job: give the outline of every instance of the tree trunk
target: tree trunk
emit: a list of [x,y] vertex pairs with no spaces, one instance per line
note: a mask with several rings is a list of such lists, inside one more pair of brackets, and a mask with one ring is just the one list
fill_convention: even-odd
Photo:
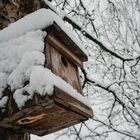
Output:
[[22,134],[18,133],[13,132],[15,131],[10,130],[6,130],[3,134],[0,134],[0,140],[30,140],[30,136],[29,133],[20,133]]
[[14,22],[28,14],[35,11],[41,7],[41,2],[38,0],[0,0],[0,30],[8,26],[9,24]]

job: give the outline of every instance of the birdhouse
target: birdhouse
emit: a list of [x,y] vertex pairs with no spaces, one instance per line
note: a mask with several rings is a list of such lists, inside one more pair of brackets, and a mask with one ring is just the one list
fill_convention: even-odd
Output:
[[[5,91],[9,97],[7,108],[12,108],[9,116],[7,112],[1,116],[0,121],[0,126],[3,130],[7,128],[12,129],[17,132],[21,132],[25,133],[26,132],[40,136],[55,132],[62,129],[79,123],[93,117],[93,113],[92,110],[83,99],[84,98],[82,92],[81,84],[79,76],[78,67],[83,68],[83,61],[87,61],[87,57],[85,53],[80,48],[55,21],[54,23],[43,29],[47,34],[44,40],[44,50],[43,52],[45,57],[45,61],[44,68],[48,69],[52,72],[52,76],[59,77],[65,84],[62,83],[62,88],[55,85],[53,89],[53,94],[49,95],[48,94],[42,95],[35,93],[32,98],[27,101],[23,107],[19,109],[13,99],[13,95],[7,93],[11,92],[8,87]],[[65,85],[69,85],[70,88],[66,88]],[[24,95],[28,95],[28,92],[25,92]],[[29,80],[25,85],[29,83]]]

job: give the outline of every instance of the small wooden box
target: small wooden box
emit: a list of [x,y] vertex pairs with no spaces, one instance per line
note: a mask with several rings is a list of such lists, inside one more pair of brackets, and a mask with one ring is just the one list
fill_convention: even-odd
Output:
[[[41,97],[39,94],[35,94],[31,100],[29,100],[21,110],[18,109],[13,99],[12,94],[8,94],[11,92],[8,88],[5,91],[9,97],[7,108],[8,111],[0,118],[0,127],[1,127],[0,131],[4,130],[4,128],[8,128],[13,130],[16,132],[21,132],[25,133],[26,132],[37,135],[42,136],[62,129],[78,123],[86,120],[89,118],[93,117],[92,109],[77,99],[71,96],[60,89],[54,86],[54,94],[51,96],[46,95]],[[60,77],[71,85],[75,89],[82,95],[82,90],[80,82],[78,70],[78,66],[83,68],[83,61],[87,61],[87,57],[84,53],[56,23],[55,23],[44,30],[47,31],[47,36],[44,41],[45,41],[44,53],[45,55],[45,63],[44,67],[48,68],[56,75]],[[8,110],[10,106],[10,111]]]

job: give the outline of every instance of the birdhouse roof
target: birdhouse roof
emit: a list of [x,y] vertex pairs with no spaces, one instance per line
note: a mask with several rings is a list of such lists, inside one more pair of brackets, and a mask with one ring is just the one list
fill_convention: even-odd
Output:
[[51,10],[42,8],[42,9],[39,10],[26,16],[21,19],[20,19],[14,23],[11,24],[6,28],[0,31],[0,42],[7,41],[13,38],[15,38],[28,32],[31,31],[39,29],[45,30],[44,29],[48,31],[52,30],[52,31],[57,38],[69,48],[67,49],[69,49],[83,61],[87,61],[87,57],[84,45],[83,44],[80,39],[76,36],[70,28],[66,26],[64,22],[61,17],[60,17],[55,13],[52,11]]

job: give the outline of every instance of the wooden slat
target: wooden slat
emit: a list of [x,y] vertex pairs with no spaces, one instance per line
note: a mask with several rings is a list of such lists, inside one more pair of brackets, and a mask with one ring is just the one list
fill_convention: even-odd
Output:
[[50,33],[48,33],[47,38],[47,42],[53,46],[51,47],[54,47],[56,49],[70,60],[80,67],[82,68],[83,66],[83,62],[72,52],[62,43],[55,37]]
[[51,33],[57,38],[58,38],[59,41],[63,43],[66,47],[78,57],[79,57],[82,62],[83,60],[83,62],[88,60],[88,58],[86,54],[78,47],[80,46],[77,46],[75,42],[67,35],[68,34],[64,32],[59,25],[55,22],[54,21],[53,25],[50,26],[45,29],[47,32],[47,33]]
[[[19,125],[19,120],[23,119],[27,117],[37,115],[42,113],[44,109],[48,108],[54,104],[54,101],[48,98],[47,98],[45,99],[41,102],[37,104],[30,107],[26,107],[25,109],[21,110],[16,113],[13,114],[13,115],[6,117],[2,120],[0,122],[0,126],[2,127],[9,128],[13,128],[13,130],[15,125],[15,127]],[[26,126],[27,121],[25,124]]]
[[80,93],[82,93],[82,91],[79,79],[77,73],[78,69],[76,65],[74,64],[68,59],[57,51],[55,48],[51,47],[51,60],[52,62],[51,67],[51,71],[56,75],[60,77],[71,85],[75,89]]
[[[43,111],[45,118],[43,118],[43,119],[33,123],[27,124],[18,124],[18,129],[16,129],[14,130],[18,133],[19,130],[24,133],[28,132],[33,134],[42,136],[47,134],[55,132],[64,128],[68,127],[72,125],[74,125],[82,121],[84,121],[88,119],[83,116],[74,112],[73,111],[68,109],[64,106],[56,102],[55,102],[51,105],[53,106],[48,106],[42,110],[41,114]],[[14,128],[16,128],[14,122],[13,127]],[[33,115],[33,117],[36,116],[40,116],[38,115]],[[24,118],[26,118],[25,116]]]
[[93,113],[92,109],[87,106],[78,100],[69,95],[63,91],[56,87],[55,88],[55,94],[56,95],[52,96],[52,100],[53,99],[57,102],[64,105],[65,106],[69,109],[70,109],[82,115],[87,118],[91,118],[93,117]]
[[52,65],[52,63],[51,59],[52,61],[51,56],[51,46],[48,44],[47,39],[46,37],[45,42],[44,50],[45,60],[45,67],[46,67],[50,69],[51,69]]
[[64,123],[58,126],[53,128],[39,133],[38,136],[44,136],[44,135],[56,132],[65,128],[67,128],[71,126],[75,125],[83,121],[80,121],[83,119],[80,120],[75,120]]

